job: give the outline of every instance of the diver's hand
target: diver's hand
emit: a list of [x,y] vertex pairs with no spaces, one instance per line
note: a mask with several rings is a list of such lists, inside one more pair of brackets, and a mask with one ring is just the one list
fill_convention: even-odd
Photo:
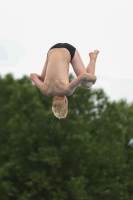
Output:
[[84,88],[89,88],[96,82],[97,78],[96,76],[88,73],[83,73],[82,76],[81,86]]
[[33,77],[37,76],[42,82],[44,81],[41,76],[42,75],[40,75],[36,73],[33,73],[29,75],[31,76],[29,77],[33,76],[31,77],[35,76]]

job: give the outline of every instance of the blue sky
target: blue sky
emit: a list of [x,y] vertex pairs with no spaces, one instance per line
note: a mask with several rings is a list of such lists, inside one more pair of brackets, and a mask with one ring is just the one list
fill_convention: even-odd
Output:
[[[118,100],[122,98],[126,98],[128,102],[133,101],[133,97],[132,93],[133,87],[133,61],[132,57],[133,35],[132,23],[133,15],[132,9],[133,5],[133,0],[70,0],[72,1],[64,0],[11,0],[0,0],[0,74],[3,76],[8,73],[13,73],[16,78],[21,77],[25,74],[28,75],[32,72],[41,73],[48,49],[57,42],[67,42],[75,46],[81,55],[83,61],[86,67],[90,59],[89,58],[88,53],[96,49],[100,50],[97,61],[96,70],[97,81],[93,88],[103,88],[111,100]],[[69,71],[74,73],[71,66]]]

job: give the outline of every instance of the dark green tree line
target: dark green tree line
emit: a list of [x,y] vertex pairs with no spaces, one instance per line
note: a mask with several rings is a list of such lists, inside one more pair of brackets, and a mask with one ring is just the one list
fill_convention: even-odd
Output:
[[[67,199],[72,200],[126,200],[133,199],[133,147],[131,141],[133,137],[133,104],[128,104],[123,100],[116,102],[110,102],[108,98],[102,89],[85,89],[78,87],[73,95],[68,97],[69,106],[69,110],[67,118],[62,120],[55,118],[51,110],[52,98],[46,97],[33,85],[28,77],[24,76],[23,78],[15,80],[11,74],[9,74],[3,78],[0,78],[0,200],[63,200]],[[74,78],[70,75],[70,81]]]

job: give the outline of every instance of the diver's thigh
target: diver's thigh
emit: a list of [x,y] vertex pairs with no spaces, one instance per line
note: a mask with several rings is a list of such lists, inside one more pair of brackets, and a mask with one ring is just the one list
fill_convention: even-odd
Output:
[[76,75],[78,76],[82,73],[85,72],[86,74],[86,69],[82,60],[78,51],[76,49],[75,54],[71,62],[73,68]]

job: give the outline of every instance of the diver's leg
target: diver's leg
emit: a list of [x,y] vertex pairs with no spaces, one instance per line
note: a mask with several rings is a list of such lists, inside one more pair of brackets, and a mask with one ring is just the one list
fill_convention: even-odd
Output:
[[92,74],[94,75],[95,73],[95,68],[97,56],[99,52],[98,50],[93,51],[95,52],[91,52],[89,53],[90,61],[86,69],[87,73]]
[[77,49],[75,52],[75,54],[72,60],[71,61],[72,66],[75,73],[77,77],[81,74],[83,73],[87,73],[86,72],[85,66],[82,60],[78,51]]

